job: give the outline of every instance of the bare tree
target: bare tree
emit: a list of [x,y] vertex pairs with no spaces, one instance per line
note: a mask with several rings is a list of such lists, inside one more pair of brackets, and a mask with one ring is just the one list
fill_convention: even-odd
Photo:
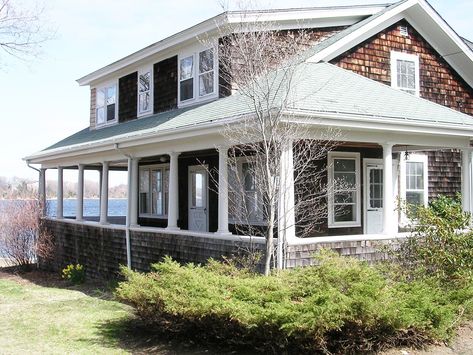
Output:
[[[245,117],[224,125],[222,132],[231,146],[229,161],[229,211],[239,233],[262,236],[266,239],[264,269],[266,276],[275,262],[275,231],[279,233],[277,240],[280,257],[285,243],[284,239],[285,231],[297,229],[297,234],[302,237],[310,235],[321,226],[328,214],[327,202],[328,188],[326,182],[326,155],[340,140],[339,130],[316,130],[295,122],[297,118],[290,116],[291,109],[297,106],[297,86],[304,78],[298,58],[307,48],[311,41],[310,34],[304,30],[288,31],[274,30],[274,24],[261,21],[245,10],[240,12],[242,17],[238,25],[221,29],[218,51],[220,70],[220,82],[227,91],[237,92],[242,104],[247,104],[250,114]],[[251,19],[247,18],[248,14],[252,15]]]
[[40,52],[42,43],[51,38],[52,35],[51,30],[45,27],[43,16],[44,13],[43,8],[36,4],[30,8],[20,8],[18,4],[10,0],[0,0],[0,47],[5,53],[18,59],[24,60],[32,57],[36,57]]

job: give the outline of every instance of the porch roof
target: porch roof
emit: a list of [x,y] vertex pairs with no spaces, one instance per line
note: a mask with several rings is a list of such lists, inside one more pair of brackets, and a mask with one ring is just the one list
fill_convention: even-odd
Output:
[[[388,86],[328,63],[308,63],[298,64],[295,74],[297,80],[287,108],[289,114],[296,112],[312,117],[325,114],[338,115],[350,115],[366,121],[381,119],[385,123],[409,122],[414,133],[416,124],[423,125],[441,126],[464,130],[466,135],[473,135],[473,117],[401,91],[396,90]],[[63,151],[73,146],[90,145],[96,142],[120,142],[122,138],[135,136],[137,138],[144,134],[159,134],[205,124],[219,126],[223,120],[234,119],[252,113],[247,99],[241,95],[237,94],[202,105],[174,110],[127,122],[93,130],[86,128],[60,141],[41,152],[26,159],[47,155],[48,152]]]

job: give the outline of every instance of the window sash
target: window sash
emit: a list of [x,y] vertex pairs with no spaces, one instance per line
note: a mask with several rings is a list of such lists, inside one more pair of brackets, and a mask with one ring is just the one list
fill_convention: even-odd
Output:
[[112,122],[116,120],[116,102],[117,94],[116,85],[113,85],[97,89],[96,96],[96,124],[101,125]]
[[151,69],[144,71],[139,73],[138,78],[138,114],[142,114],[150,112],[152,110],[151,99],[152,77],[152,73]]
[[147,167],[145,168],[140,168],[140,195],[139,193],[140,216],[163,217],[167,217],[169,196],[169,167]]

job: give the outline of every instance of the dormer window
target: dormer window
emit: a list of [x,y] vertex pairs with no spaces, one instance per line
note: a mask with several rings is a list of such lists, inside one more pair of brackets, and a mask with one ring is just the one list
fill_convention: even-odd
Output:
[[391,51],[391,86],[395,88],[417,96],[420,96],[419,65],[419,56],[400,52]]
[[117,108],[116,101],[117,93],[116,84],[103,87],[97,89],[96,98],[96,122],[97,126],[111,123],[116,122],[117,114]]
[[151,68],[147,68],[139,71],[138,80],[138,116],[140,116],[152,113],[152,72]]
[[201,51],[197,51],[193,53],[184,53],[179,56],[179,103],[181,107],[195,102],[207,100],[215,98],[217,95],[216,57],[214,48],[210,48]]
[[193,83],[194,69],[194,56],[190,56],[180,60],[180,101],[186,101],[194,98],[194,87]]

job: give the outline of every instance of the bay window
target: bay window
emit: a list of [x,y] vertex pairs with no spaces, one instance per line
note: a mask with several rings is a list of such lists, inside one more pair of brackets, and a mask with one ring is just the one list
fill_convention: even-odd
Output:
[[102,125],[116,121],[117,114],[116,111],[117,107],[116,103],[117,99],[117,93],[116,84],[105,86],[106,87],[97,88],[96,95],[96,125]]
[[150,167],[140,167],[139,202],[139,208],[140,216],[153,217],[167,217],[167,212],[169,197],[169,166],[152,166]]
[[330,228],[345,227],[354,227],[361,226],[360,218],[361,214],[360,195],[361,197],[360,184],[360,158],[359,153],[341,152],[330,152],[328,156],[328,161],[329,167],[328,172],[329,202],[328,225]]

